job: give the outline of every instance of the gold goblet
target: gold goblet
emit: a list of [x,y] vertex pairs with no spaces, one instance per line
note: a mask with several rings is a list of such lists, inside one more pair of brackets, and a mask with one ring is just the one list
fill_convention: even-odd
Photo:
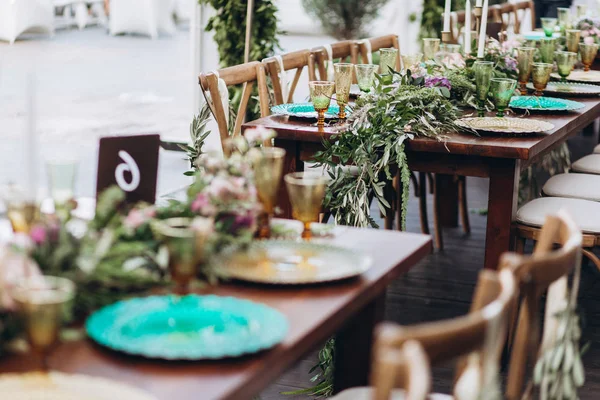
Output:
[[531,72],[531,68],[533,63],[533,59],[536,49],[532,47],[517,47],[517,62],[518,74],[519,90],[522,95],[528,94],[527,93],[526,85],[529,79]]
[[581,58],[582,63],[584,66],[584,72],[588,72],[596,57],[598,50],[598,44],[593,43],[591,44],[579,43],[579,51]]
[[36,200],[27,195],[27,194],[23,188],[15,184],[12,183],[0,189],[0,196],[6,207],[7,216],[15,233],[28,233],[34,223],[39,220],[40,214],[40,207]]
[[379,50],[380,56],[380,74],[388,74],[392,71],[396,70],[398,55],[398,49],[394,48],[383,48]]
[[533,85],[535,89],[534,96],[543,96],[543,91],[546,87],[550,79],[551,74],[553,70],[554,65],[549,63],[533,63],[532,68],[532,77]]
[[309,84],[310,97],[314,107],[318,114],[318,119],[317,124],[320,128],[324,126],[324,116],[329,107],[330,103],[332,97],[334,92],[335,86],[334,82],[324,81],[310,81]]
[[349,101],[349,96],[352,79],[352,72],[355,65],[348,63],[338,63],[334,64],[335,78],[335,82],[336,100],[340,110],[338,115],[340,119],[345,119],[346,115],[345,108]]
[[49,276],[26,277],[18,282],[12,290],[11,295],[17,305],[23,324],[28,342],[33,352],[39,354],[43,371],[47,372],[49,367],[47,358],[51,350],[59,342],[60,331],[65,315],[70,315],[69,306],[75,294],[75,286],[71,280]]
[[326,185],[327,181],[326,177],[314,172],[298,172],[288,174],[284,177],[289,195],[292,208],[292,215],[294,219],[301,221],[304,225],[304,229],[302,233],[302,238],[308,240],[311,238],[311,231],[310,226],[312,222],[317,222],[325,193]]
[[567,51],[577,53],[578,51],[581,33],[581,31],[576,29],[567,29],[565,33]]
[[286,153],[284,149],[273,147],[265,147],[253,157],[254,180],[258,197],[264,209],[259,216],[258,221],[258,225],[257,236],[262,239],[271,237],[270,222],[274,214],[278,192],[282,175],[284,158]]
[[421,62],[423,57],[423,53],[414,53],[416,54],[403,55],[401,56],[403,67],[405,71],[415,67],[416,66],[418,66]]
[[154,223],[153,228],[158,237],[165,245],[169,254],[168,268],[172,279],[175,283],[175,293],[183,295],[189,293],[189,286],[191,282],[197,275],[197,267],[199,255],[202,249],[196,249],[196,239],[194,230],[191,228],[192,220],[189,218],[170,218]]
[[436,52],[437,54],[440,50],[440,39],[436,38],[424,38],[423,41],[423,52],[425,59],[426,60],[430,60],[434,59]]

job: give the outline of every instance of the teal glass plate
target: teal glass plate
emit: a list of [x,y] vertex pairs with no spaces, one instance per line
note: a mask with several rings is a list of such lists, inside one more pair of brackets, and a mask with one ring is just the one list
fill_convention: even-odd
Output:
[[[591,84],[572,82],[549,82],[543,92],[546,95],[566,97],[595,97],[600,95],[600,86]],[[527,88],[531,90],[535,90],[533,83],[528,83]]]
[[585,105],[579,102],[563,99],[550,97],[526,96],[516,96],[511,99],[509,107],[515,109],[520,109],[532,111],[571,111],[578,110],[585,107]]
[[[546,37],[544,32],[542,31],[531,31],[529,32],[525,32],[522,37],[526,40],[530,40],[537,41],[545,37]],[[556,32],[553,35],[554,38],[560,38],[560,33]]]
[[[286,115],[298,118],[302,118],[317,119],[317,114],[312,103],[289,103],[287,104],[282,104],[271,107],[271,111],[273,114]],[[333,100],[325,114],[325,119],[338,119],[339,107]],[[351,110],[347,106],[346,111],[347,115],[351,115]]]
[[181,360],[220,359],[239,356],[256,352],[273,347],[284,339],[288,329],[288,322],[280,312],[264,305],[231,297],[189,295],[181,297],[172,296],[154,296],[121,301],[103,308],[91,315],[86,322],[87,333],[95,341],[109,348],[131,354],[160,359]]

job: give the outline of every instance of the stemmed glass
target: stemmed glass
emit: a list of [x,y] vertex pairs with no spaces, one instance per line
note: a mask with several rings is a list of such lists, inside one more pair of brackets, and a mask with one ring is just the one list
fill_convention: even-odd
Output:
[[556,26],[558,21],[557,18],[541,18],[541,25],[546,37],[552,37],[555,31]]
[[78,161],[73,159],[50,159],[46,161],[46,168],[48,177],[49,191],[54,203],[55,213],[60,216],[68,217],[70,209],[67,205],[70,200],[74,199],[74,189],[78,166]]
[[292,208],[292,214],[293,218],[302,222],[304,226],[302,234],[302,238],[308,240],[311,238],[311,231],[310,227],[312,222],[317,222],[325,193],[327,181],[326,177],[314,172],[298,172],[285,175],[284,180],[285,180]]
[[49,369],[48,356],[54,346],[59,342],[61,329],[65,316],[69,314],[69,306],[75,294],[75,286],[73,282],[64,278],[48,276],[36,276],[34,277],[27,277],[18,282],[12,290],[11,295],[17,305],[23,324],[28,342],[32,350],[40,356],[42,369],[46,373]]
[[339,63],[335,64],[334,63],[335,79],[336,100],[339,107],[339,112],[338,117],[345,120],[346,116],[345,108],[349,101],[349,96],[352,79],[353,64],[347,63]]
[[533,63],[532,68],[532,77],[533,85],[535,89],[534,96],[543,96],[543,91],[546,87],[550,79],[550,77],[554,67],[554,65],[550,63]]
[[539,50],[540,50],[541,61],[544,63],[553,63],[554,59],[554,53],[556,50],[556,38],[541,38],[540,42],[540,46]]
[[558,72],[561,78],[561,82],[565,82],[567,77],[569,76],[577,60],[577,53],[561,51],[557,51],[555,54],[556,61]]
[[596,57],[598,50],[598,44],[593,43],[591,44],[579,43],[579,53],[581,57],[582,64],[584,65],[584,72],[588,72]]
[[517,86],[517,81],[513,79],[503,78],[492,78],[490,82],[490,91],[492,94],[497,111],[496,116],[499,117],[504,117],[505,110],[508,106]]
[[195,232],[191,227],[193,221],[189,218],[171,218],[160,221],[157,221],[153,226],[158,237],[165,245],[169,254],[168,268],[172,279],[176,283],[175,293],[182,295],[189,293],[189,286],[191,282],[197,275],[197,266],[202,250],[203,249],[197,248],[197,240]]
[[472,65],[475,73],[476,87],[476,95],[479,105],[478,114],[479,118],[484,116],[485,104],[486,103],[490,87],[490,81],[492,76],[492,72],[494,67],[494,63],[490,61],[477,61]]
[[373,64],[356,64],[355,68],[357,79],[357,83],[361,91],[366,93],[370,92],[370,91],[373,86],[375,77],[375,73],[377,72],[378,66]]
[[566,29],[570,29],[571,25],[570,24],[570,8],[564,7],[558,7],[557,10],[557,16],[558,24],[562,32],[564,33]]
[[579,44],[581,35],[581,31],[580,30],[572,29],[568,29],[565,34],[567,51],[577,53],[578,51]]
[[28,233],[32,226],[40,218],[40,208],[37,202],[37,199],[30,199],[25,190],[21,187],[15,184],[9,184],[1,189],[0,195],[6,207],[7,216],[11,224],[13,232],[18,233]]
[[435,54],[439,52],[440,50],[440,39],[436,38],[424,38],[423,41],[423,53],[426,60],[430,60],[434,59]]
[[273,147],[265,147],[253,157],[254,180],[258,197],[264,209],[258,219],[258,231],[257,233],[259,238],[267,238],[271,237],[270,222],[274,214],[283,168],[285,153],[284,149]]
[[396,67],[398,55],[398,49],[394,48],[383,48],[379,50],[380,56],[380,74],[389,74],[391,70],[396,70]]
[[403,68],[404,70],[408,70],[416,66],[421,63],[423,57],[423,53],[414,53],[416,54],[403,55],[401,56],[402,60]]
[[319,127],[323,127],[325,121],[324,116],[329,107],[331,99],[333,95],[335,87],[335,83],[328,81],[310,81],[309,84],[310,97],[314,107],[318,114],[318,119],[317,124]]
[[529,80],[533,59],[536,49],[532,47],[517,47],[517,60],[518,76],[518,80],[520,87],[520,93],[524,95],[527,94],[526,84]]

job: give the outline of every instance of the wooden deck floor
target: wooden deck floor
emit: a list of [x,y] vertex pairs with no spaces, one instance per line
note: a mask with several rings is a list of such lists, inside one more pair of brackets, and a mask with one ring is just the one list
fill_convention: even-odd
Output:
[[[385,319],[402,324],[411,324],[454,317],[464,314],[468,311],[477,275],[483,264],[483,252],[485,235],[486,217],[472,211],[470,215],[472,233],[468,236],[464,235],[461,228],[444,230],[445,248],[443,252],[435,251],[407,274],[400,278],[388,288]],[[581,287],[580,304],[585,316],[586,324],[584,331],[583,341],[590,341],[592,346],[584,358],[586,372],[586,385],[580,392],[581,400],[594,400],[600,398],[600,319],[595,318],[600,316],[600,274],[590,268],[584,268]],[[280,392],[295,390],[312,386],[308,372],[311,366],[315,364],[316,352],[309,355],[262,394],[260,399],[267,400],[309,398],[305,396],[285,396]],[[468,201],[471,210],[487,208],[487,179],[468,178]],[[450,393],[453,374],[452,367],[434,369],[434,389],[439,392]],[[574,159],[591,152],[596,139],[589,136],[580,136],[570,140],[569,143]],[[417,200],[412,197],[409,206],[408,231],[420,232]],[[431,196],[429,196],[430,228],[431,230]]]

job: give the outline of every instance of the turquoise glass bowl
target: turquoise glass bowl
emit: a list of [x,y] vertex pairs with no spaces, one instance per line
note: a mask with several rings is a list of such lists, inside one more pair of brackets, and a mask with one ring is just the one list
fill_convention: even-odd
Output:
[[[282,104],[271,107],[271,111],[273,114],[286,115],[298,118],[304,118],[317,119],[317,113],[312,103],[290,103],[288,104]],[[325,115],[325,119],[338,119],[339,107],[333,99]],[[346,107],[346,114],[350,115],[353,111],[348,107]]]
[[280,312],[264,305],[231,297],[189,295],[181,297],[172,296],[155,296],[126,300],[104,307],[90,316],[86,322],[87,333],[95,341],[111,349],[145,357],[176,360],[191,360],[228,358],[256,352],[273,347],[284,339],[288,329],[288,322]]
[[532,111],[573,111],[581,109],[585,107],[585,105],[579,102],[564,99],[549,97],[527,96],[519,96],[517,97],[513,97],[509,105],[510,108],[527,110]]

